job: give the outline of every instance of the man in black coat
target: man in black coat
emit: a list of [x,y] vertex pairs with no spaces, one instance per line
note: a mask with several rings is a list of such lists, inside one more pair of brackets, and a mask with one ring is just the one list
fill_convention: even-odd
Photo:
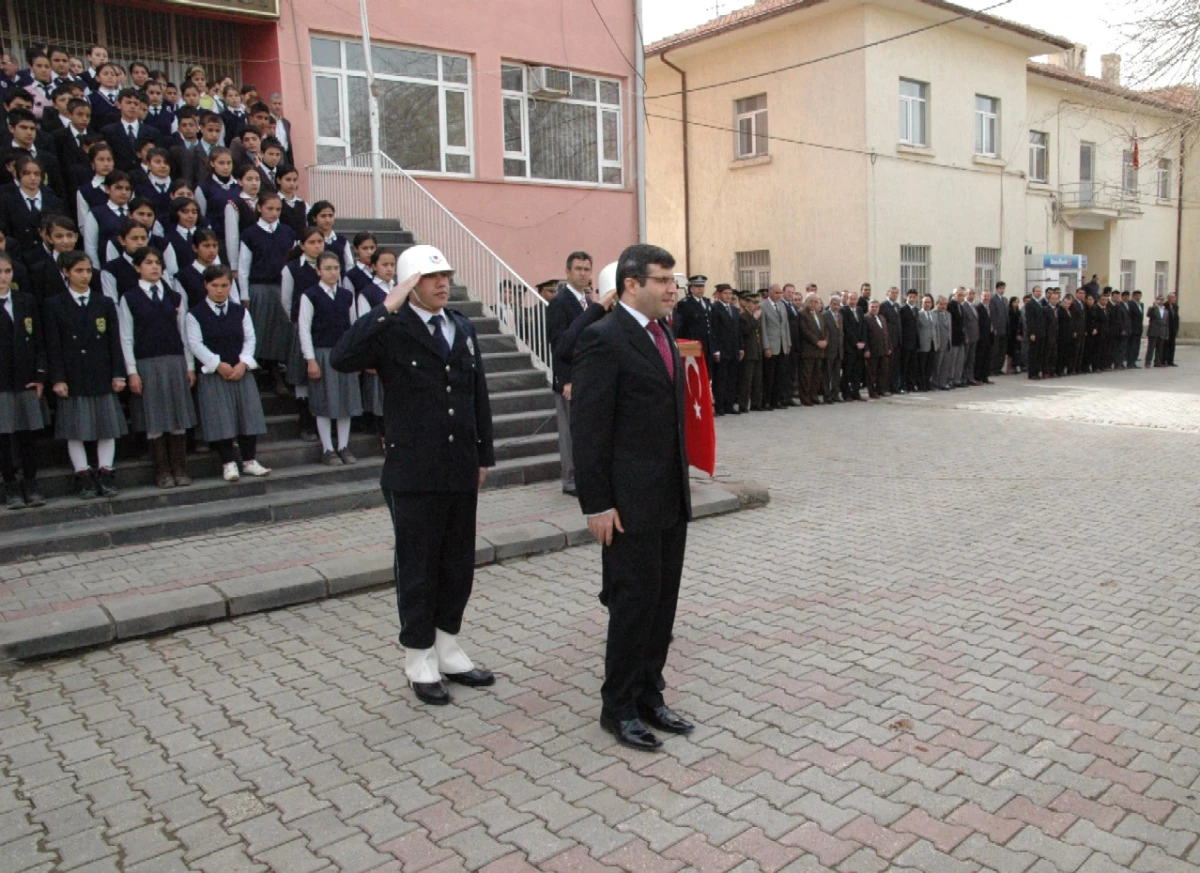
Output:
[[919,313],[918,292],[914,289],[909,289],[904,303],[899,309],[901,342],[900,349],[899,368],[902,372],[900,387],[901,393],[919,390],[922,384],[920,369],[918,365],[918,317]]
[[983,384],[990,384],[990,378],[992,354],[992,344],[994,340],[991,318],[991,303],[992,293],[989,289],[981,292],[980,302],[975,305],[978,318],[979,338],[975,357],[974,380]]
[[715,415],[721,416],[732,412],[736,392],[738,357],[740,349],[740,334],[738,313],[732,303],[732,290],[730,285],[723,283],[716,285],[715,295],[710,314],[712,342],[712,356],[714,360],[712,379]]
[[[25,391],[33,391],[41,399],[47,374],[47,365],[40,305],[32,294],[12,289],[0,301],[0,392],[9,392],[18,397]],[[0,464],[6,490],[5,503],[9,509],[43,505],[45,501],[37,484],[37,431],[19,430],[0,440],[3,445]],[[20,457],[22,478],[19,484],[16,479],[15,457]],[[0,260],[0,272],[11,269],[8,263]]]
[[572,426],[576,437],[577,486],[581,508],[595,537],[603,545],[601,602],[610,609],[600,724],[624,745],[648,752],[662,747],[652,728],[683,735],[695,727],[665,705],[663,675],[675,617],[691,509],[685,434],[685,378],[679,353],[663,321],[672,311],[676,290],[672,270],[676,261],[667,251],[652,245],[626,247],[618,259],[616,284],[620,297],[612,313],[583,331],[574,353]]
[[472,587],[478,493],[495,461],[491,412],[482,357],[470,319],[446,308],[453,269],[433,246],[415,246],[402,253],[397,267],[407,276],[382,302],[356,321],[332,350],[330,364],[340,372],[377,371],[384,388],[386,451],[380,483],[392,517],[395,534],[395,573],[401,644],[405,649],[405,673],[419,700],[436,705],[451,702],[442,679],[473,687],[494,684],[492,674],[475,666],[456,640]]
[[859,295],[855,292],[850,292],[847,299],[847,305],[842,308],[843,343],[844,353],[841,389],[843,400],[862,401],[861,390],[864,372],[866,341],[866,327],[864,323],[865,314],[859,306]]
[[1166,366],[1176,367],[1175,358],[1176,339],[1180,329],[1180,316],[1178,300],[1176,293],[1169,293],[1167,297],[1166,307],[1168,318],[1168,333],[1163,349],[1163,360]]
[[561,355],[561,338],[588,306],[587,293],[591,283],[592,259],[586,252],[576,251],[569,255],[566,262],[567,278],[546,310],[546,330],[552,353],[553,390],[556,395],[556,406],[562,489],[565,494],[575,495],[575,469],[573,461],[573,443],[570,424],[570,406],[572,395],[572,370],[570,362]]
[[1023,327],[1027,343],[1027,364],[1028,378],[1032,380],[1041,379],[1044,364],[1043,353],[1047,329],[1047,321],[1045,311],[1042,286],[1034,286],[1031,298],[1025,302],[1023,312]]
[[688,278],[688,294],[674,309],[673,332],[677,338],[694,340],[701,343],[709,373],[713,374],[715,367],[712,316],[712,302],[705,295],[706,275],[694,275]]
[[951,362],[950,367],[951,379],[949,383],[956,386],[960,384],[966,353],[966,327],[963,309],[966,305],[966,289],[960,286],[949,298],[946,311],[949,313],[951,321],[951,346],[949,352]]
[[131,174],[140,168],[139,150],[144,143],[149,142],[158,143],[159,135],[157,130],[141,120],[146,104],[146,98],[141,92],[131,88],[121,90],[118,100],[119,118],[105,125],[99,131],[112,150],[115,167]]
[[890,345],[889,384],[884,389],[892,393],[899,393],[904,386],[903,348],[902,323],[900,311],[901,307],[898,288],[894,286],[888,289],[885,300],[880,303],[879,311],[887,325]]
[[1145,326],[1145,312],[1141,290],[1134,290],[1130,296],[1128,292],[1123,292],[1122,296],[1126,303],[1129,312],[1130,322],[1130,330],[1126,350],[1126,364],[1128,368],[1140,368],[1137,362],[1139,357],[1140,346]]

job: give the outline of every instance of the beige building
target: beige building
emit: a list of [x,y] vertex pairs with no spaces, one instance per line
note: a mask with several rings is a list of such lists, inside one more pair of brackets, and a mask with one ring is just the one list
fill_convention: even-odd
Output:
[[[1106,81],[1080,74],[1084,50],[1065,39],[937,0],[760,0],[756,4],[647,47],[647,185],[649,238],[675,252],[688,271],[743,287],[762,287],[768,282],[816,283],[824,290],[855,288],[862,282],[944,293],[957,284],[986,287],[1003,278],[1013,293],[1036,282],[1073,287],[1096,274],[1102,284],[1153,291],[1175,290],[1179,276],[1195,275],[1200,185],[1185,176],[1181,141],[1186,115],[1166,98],[1120,88],[1117,58],[1106,57]],[[1184,329],[1200,335],[1200,293],[1182,288]],[[1132,167],[1136,131],[1139,168]]]

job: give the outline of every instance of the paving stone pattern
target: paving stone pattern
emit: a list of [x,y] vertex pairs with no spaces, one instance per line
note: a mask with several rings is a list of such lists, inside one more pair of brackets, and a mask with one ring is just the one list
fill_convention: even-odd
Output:
[[[417,707],[404,685],[391,595],[378,591],[251,616],[21,667],[0,677],[0,871],[458,871],[760,871],[1076,873],[1200,871],[1200,613],[1195,474],[1196,353],[1184,348],[1179,370],[1100,375],[1035,386],[1015,377],[987,389],[721,420],[721,473],[758,479],[773,488],[769,507],[694,524],[668,681],[670,701],[702,725],[691,738],[668,738],[663,755],[621,749],[596,725],[605,614],[597,605],[598,550],[591,546],[485,568],[479,573],[464,638],[479,660],[502,674],[494,689],[454,689],[455,706]],[[1045,398],[1094,395],[1088,423]]]

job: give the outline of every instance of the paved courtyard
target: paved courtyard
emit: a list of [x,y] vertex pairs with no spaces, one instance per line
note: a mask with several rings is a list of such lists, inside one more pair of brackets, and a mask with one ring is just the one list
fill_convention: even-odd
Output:
[[501,674],[495,689],[453,689],[455,706],[417,707],[403,682],[392,596],[373,592],[191,629],[13,669],[0,677],[0,871],[458,871],[795,871],[1200,872],[1200,562],[1196,460],[1200,452],[1200,352],[1186,348],[1179,369],[1091,376],[1043,384],[1007,377],[994,387],[720,420],[720,476],[758,479],[773,491],[770,506],[693,525],[669,677],[669,701],[702,725],[691,738],[668,738],[663,755],[643,755],[620,748],[596,725],[605,615],[597,603],[599,553],[593,545],[480,571],[464,637],[480,662]]

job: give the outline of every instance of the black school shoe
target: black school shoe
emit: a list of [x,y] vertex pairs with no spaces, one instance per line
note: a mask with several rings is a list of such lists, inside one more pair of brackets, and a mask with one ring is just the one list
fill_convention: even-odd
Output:
[[26,504],[22,496],[19,486],[15,483],[4,483],[1,487],[3,491],[5,507],[9,510],[13,510],[24,509]]
[[22,495],[25,505],[32,507],[40,507],[45,505],[45,498],[40,491],[36,479],[27,479],[22,481],[21,486]]
[[75,473],[75,478],[77,490],[77,494],[80,499],[95,499],[98,495],[96,477],[90,468]]
[[99,468],[96,474],[96,489],[99,496],[104,497],[110,497],[118,495],[120,491],[115,485],[115,472],[110,468]]
[[421,702],[431,705],[446,705],[451,702],[451,698],[443,682],[439,681],[430,683],[417,683],[410,680],[410,684],[416,696]]
[[494,674],[489,671],[478,668],[460,673],[449,673],[443,674],[445,680],[468,687],[486,687],[494,685],[495,681]]

